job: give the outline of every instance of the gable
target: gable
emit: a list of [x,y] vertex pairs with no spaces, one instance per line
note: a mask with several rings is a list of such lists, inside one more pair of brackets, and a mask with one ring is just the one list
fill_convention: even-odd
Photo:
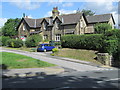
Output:
[[[64,21],[62,23],[63,25],[70,24],[77,24],[81,17],[82,17],[83,13],[74,13],[76,14],[72,14],[62,15],[58,17],[61,19],[61,21]],[[62,20],[62,19],[63,19],[63,20]]]
[[55,22],[56,21],[62,23],[62,21],[58,18],[60,17],[56,17],[53,21],[53,25]]
[[101,14],[103,15],[98,15],[90,16],[86,16],[86,17],[88,24],[92,24],[99,23],[109,22],[110,18],[112,17],[114,24],[115,24],[112,14]]

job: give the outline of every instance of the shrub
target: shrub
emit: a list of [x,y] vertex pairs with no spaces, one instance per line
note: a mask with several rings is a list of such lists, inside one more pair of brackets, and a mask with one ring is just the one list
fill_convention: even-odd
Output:
[[28,47],[35,47],[40,43],[38,42],[42,41],[42,39],[41,35],[33,35],[29,36],[26,40],[25,45]]
[[70,35],[62,36],[61,40],[62,44],[62,47],[71,48],[87,49],[98,50],[101,48],[103,43],[104,37],[102,34],[91,34],[87,35]]
[[9,39],[11,40],[7,41],[7,44],[9,47],[18,48],[23,46],[23,41],[19,39],[15,40],[17,39]]
[[11,37],[6,36],[2,36],[1,43],[2,41],[2,46],[6,46],[8,44],[6,42],[11,39],[9,38]]
[[54,53],[58,53],[58,49],[57,48],[53,48],[55,49],[52,49],[53,54]]
[[102,34],[106,32],[107,31],[112,29],[112,26],[110,24],[104,23],[97,23],[96,25],[95,23],[94,30],[95,28],[95,33]]
[[[114,59],[115,61],[118,61],[117,63],[119,62],[120,63],[120,30],[119,29],[113,29],[113,30],[110,30],[106,32],[106,33],[104,34],[105,35],[107,40],[118,40],[118,43],[117,44],[119,44],[117,45],[118,46],[116,52],[113,52]],[[116,47],[115,45],[114,47]],[[119,60],[119,61],[118,60]]]
[[116,53],[118,49],[118,40],[104,40],[104,43],[102,47],[101,52],[112,54]]
[[56,42],[54,43],[56,47],[56,45],[61,45],[61,42]]

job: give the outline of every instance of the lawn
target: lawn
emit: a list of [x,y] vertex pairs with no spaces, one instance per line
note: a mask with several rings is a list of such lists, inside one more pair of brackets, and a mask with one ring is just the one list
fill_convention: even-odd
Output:
[[62,50],[61,48],[56,56],[66,57],[80,60],[92,62],[97,64],[101,64],[93,58],[97,57],[96,56],[96,54],[94,54],[98,51],[89,50],[75,49],[63,48]]
[[27,51],[31,52],[31,49],[33,48],[28,48],[24,47],[18,48],[6,47],[4,48],[8,49],[19,50]]
[[6,65],[8,69],[19,68],[34,68],[47,67],[56,66],[54,64],[50,64],[50,63],[38,60],[30,57],[18,54],[5,52],[0,52],[1,55],[2,53],[2,63],[0,64],[5,64]]

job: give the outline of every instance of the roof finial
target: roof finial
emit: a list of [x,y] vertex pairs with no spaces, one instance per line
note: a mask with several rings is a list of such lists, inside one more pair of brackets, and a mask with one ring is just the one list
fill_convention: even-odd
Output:
[[25,17],[25,13],[23,13],[23,17]]
[[76,13],[80,13],[80,9],[78,8],[76,12]]

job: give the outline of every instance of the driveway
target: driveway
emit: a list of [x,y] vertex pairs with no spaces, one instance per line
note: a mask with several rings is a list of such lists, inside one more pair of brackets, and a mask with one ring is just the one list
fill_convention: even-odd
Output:
[[18,50],[14,50],[2,48],[1,51],[6,52],[10,52],[19,54],[24,55],[37,59],[51,63],[55,64],[61,67],[72,69],[78,71],[92,71],[96,70],[94,71],[102,70],[105,68],[102,68],[95,66],[88,65],[74,62],[69,62],[71,61],[64,60],[60,58],[53,58],[50,56],[46,54],[51,52],[43,53],[45,52],[30,52]]

